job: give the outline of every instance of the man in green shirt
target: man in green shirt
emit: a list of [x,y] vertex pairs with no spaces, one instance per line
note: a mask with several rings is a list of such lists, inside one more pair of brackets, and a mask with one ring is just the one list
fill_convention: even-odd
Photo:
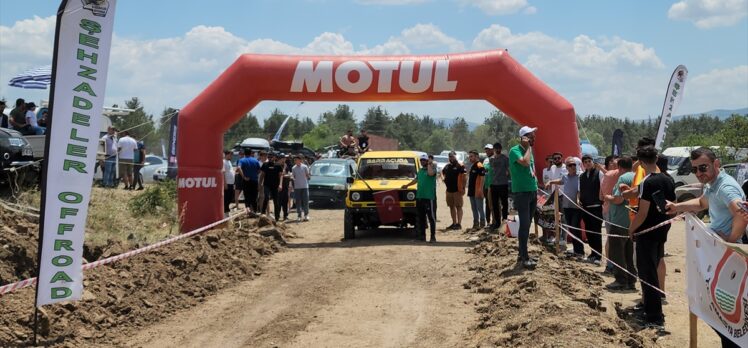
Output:
[[417,173],[417,177],[409,183],[402,186],[402,189],[406,189],[410,186],[417,183],[416,199],[417,219],[416,233],[419,240],[426,240],[425,231],[426,222],[428,219],[431,235],[430,242],[435,244],[436,240],[435,235],[436,229],[434,211],[434,202],[436,198],[436,193],[435,189],[436,183],[436,164],[425,154],[420,154],[420,168]]
[[519,245],[519,254],[517,262],[527,269],[534,269],[538,262],[530,258],[527,247],[529,236],[529,231],[531,219],[534,215],[537,202],[537,191],[538,187],[534,169],[534,160],[532,152],[532,145],[534,145],[536,128],[524,126],[519,131],[520,138],[520,143],[509,150],[509,168],[511,179],[511,187],[514,200],[514,206],[518,213],[519,223],[518,239]]
[[631,274],[636,274],[636,270],[633,258],[633,241],[628,238],[615,237],[618,236],[627,237],[630,223],[628,205],[628,200],[623,197],[620,187],[623,183],[627,186],[632,186],[634,175],[632,171],[632,159],[628,156],[624,156],[619,158],[617,163],[619,172],[623,173],[619,178],[613,188],[612,194],[604,196],[605,201],[609,203],[610,234],[611,238],[608,239],[609,256],[612,262],[627,270],[631,275],[619,268],[615,268],[613,273],[615,278],[614,282],[606,286],[607,289],[616,291],[627,290],[635,290],[635,286],[636,278]]

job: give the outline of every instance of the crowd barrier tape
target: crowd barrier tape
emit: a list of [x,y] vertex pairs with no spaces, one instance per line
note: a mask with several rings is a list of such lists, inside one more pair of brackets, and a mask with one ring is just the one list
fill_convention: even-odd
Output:
[[[638,277],[638,275],[632,273],[627,270],[623,267],[619,265],[595,250],[591,248],[591,251],[600,256],[602,261],[609,262],[616,267],[620,269],[624,272],[632,276],[639,282],[652,288],[658,292],[666,296],[670,299],[674,298],[669,294],[657,286],[655,286],[645,281]],[[563,227],[559,227],[562,229],[570,236],[581,243],[585,244],[581,239],[576,236],[567,229]],[[685,302],[676,299],[677,302],[683,303]]]
[[[661,227],[666,225],[671,224],[676,221],[681,220],[685,217],[685,214],[681,213],[672,218],[662,222],[656,225],[641,231],[634,233],[634,236],[638,236],[654,230]],[[585,231],[585,233],[589,233],[602,235],[606,235],[609,237],[625,238],[629,238],[628,236],[610,235],[609,233],[605,234],[601,232],[590,231],[585,229],[576,227],[566,224],[561,224],[561,225],[571,229]],[[604,220],[602,221],[609,222]]]
[[[142,253],[146,252],[177,241],[183,239],[188,238],[217,226],[247,214],[246,210],[231,216],[194,230],[187,233],[181,234],[153,244],[115,256],[82,265],[83,270],[89,270],[99,266],[111,263]],[[33,277],[18,282],[0,286],[0,296],[13,292],[17,290],[35,285],[37,281],[37,277]]]

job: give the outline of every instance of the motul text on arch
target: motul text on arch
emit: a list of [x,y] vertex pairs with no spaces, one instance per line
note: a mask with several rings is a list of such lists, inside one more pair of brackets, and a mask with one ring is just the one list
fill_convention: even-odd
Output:
[[178,178],[178,188],[213,188],[217,187],[217,182],[215,177],[190,177],[186,178]]
[[[399,72],[398,84],[401,90],[407,93],[440,92],[456,92],[458,81],[449,81],[449,60],[435,60],[374,61],[366,61],[356,60],[346,61],[335,67],[332,61],[326,60],[318,61],[316,65],[314,61],[302,60],[297,63],[292,82],[290,92],[298,93],[302,92],[315,93],[332,93],[338,90],[349,93],[362,93],[370,88],[372,83],[376,83],[378,93],[391,93],[393,84],[393,76],[395,71]],[[352,79],[352,72],[357,72],[357,78]],[[416,62],[419,62],[418,73],[416,77]],[[374,77],[374,71],[379,72],[376,81]]]

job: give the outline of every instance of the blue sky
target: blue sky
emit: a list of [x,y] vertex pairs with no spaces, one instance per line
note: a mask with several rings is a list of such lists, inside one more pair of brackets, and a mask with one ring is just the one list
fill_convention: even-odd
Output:
[[[148,112],[159,114],[164,107],[183,107],[242,53],[321,54],[411,54],[441,53],[503,48],[572,103],[580,115],[597,114],[636,118],[657,116],[671,72],[679,63],[689,67],[689,79],[679,113],[691,113],[720,108],[730,109],[748,107],[748,0],[718,1],[694,0],[670,1],[425,0],[370,0],[348,1],[312,0],[284,1],[230,1],[122,0],[118,1],[106,104],[119,103],[135,95],[142,99]],[[27,69],[51,62],[54,21],[58,0],[1,0],[0,13],[0,96],[10,100],[23,96],[31,100],[47,99],[44,92],[22,90],[6,86],[10,77]],[[391,113],[412,112],[440,117],[462,116],[479,123],[494,107],[483,101],[417,103],[382,103]],[[294,103],[262,102],[253,112],[264,118],[276,106],[286,112],[316,118],[323,111],[333,108],[336,103]],[[359,117],[373,103],[352,103]]]

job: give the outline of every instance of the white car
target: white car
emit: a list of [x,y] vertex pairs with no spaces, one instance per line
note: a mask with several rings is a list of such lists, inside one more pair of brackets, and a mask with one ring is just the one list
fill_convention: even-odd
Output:
[[166,159],[153,155],[147,155],[144,166],[140,171],[143,178],[144,183],[154,183],[154,175],[156,171],[160,168],[164,167],[168,164]]
[[435,155],[434,158],[435,163],[436,162],[438,174],[439,172],[440,174],[448,162],[448,156],[439,155]]

